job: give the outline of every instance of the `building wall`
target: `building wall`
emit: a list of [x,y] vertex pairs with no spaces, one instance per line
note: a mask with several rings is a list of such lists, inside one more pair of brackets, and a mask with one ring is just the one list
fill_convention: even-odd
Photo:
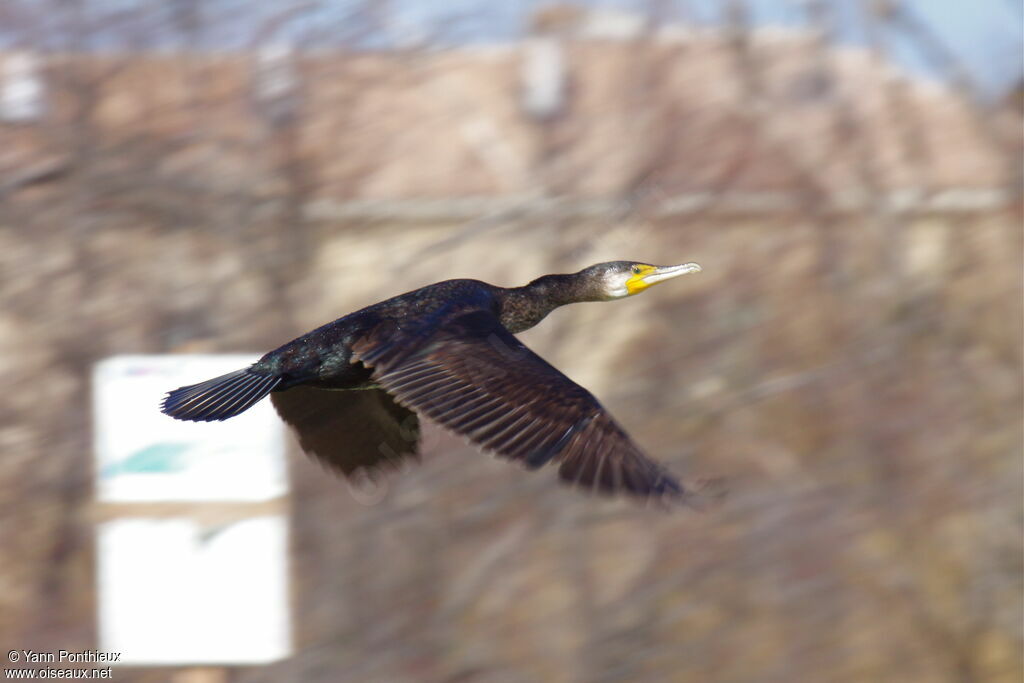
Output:
[[[29,643],[38,650],[95,646],[88,380],[91,363],[116,353],[263,350],[361,305],[442,278],[463,275],[509,285],[612,258],[702,262],[704,272],[621,303],[579,305],[557,312],[522,339],[596,394],[648,451],[687,477],[725,476],[730,497],[717,509],[672,514],[581,496],[560,488],[549,470],[530,474],[482,455],[429,424],[423,466],[387,480],[384,501],[368,506],[296,451],[292,460],[296,657],[268,668],[236,670],[231,680],[597,680],[603,676],[633,680],[943,680],[964,668],[984,680],[1011,680],[1019,667],[1015,514],[1020,498],[1020,287],[1019,214],[1003,211],[901,216],[897,242],[862,215],[783,214],[679,220],[563,221],[556,232],[545,217],[502,221],[467,236],[465,224],[359,222],[314,224],[309,259],[283,264],[284,283],[257,259],[259,227],[225,228],[223,207],[198,205],[187,230],[166,219],[161,204],[144,208],[123,198],[94,209],[85,235],[58,203],[22,215],[8,207],[0,224],[0,367],[7,390],[0,396],[3,506],[0,625],[6,642]],[[166,681],[167,669],[118,671],[121,680]]]

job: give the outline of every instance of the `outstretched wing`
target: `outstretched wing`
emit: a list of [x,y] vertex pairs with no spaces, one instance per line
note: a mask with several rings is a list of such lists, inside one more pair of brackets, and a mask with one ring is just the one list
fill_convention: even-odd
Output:
[[434,317],[428,325],[402,330],[393,325],[373,332],[353,345],[354,357],[373,369],[373,380],[407,406],[422,413],[487,450],[535,469],[551,461],[559,462],[559,476],[566,482],[605,492],[624,492],[642,497],[683,497],[683,488],[663,467],[646,457],[593,396],[519,342],[490,311],[465,306]]
[[415,413],[399,405],[385,391],[374,389],[347,391],[298,386],[271,394],[271,401],[281,416],[295,431],[304,451],[348,477],[360,469],[371,476],[388,469],[398,469],[405,461],[418,459],[419,425]]

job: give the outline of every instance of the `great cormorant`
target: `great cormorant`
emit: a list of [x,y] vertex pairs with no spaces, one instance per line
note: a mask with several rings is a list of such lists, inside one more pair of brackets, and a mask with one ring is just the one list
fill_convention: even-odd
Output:
[[161,411],[180,420],[205,421],[224,420],[243,412],[268,394],[281,417],[296,430],[302,449],[349,477],[360,470],[373,474],[418,456],[419,412],[486,450],[534,469],[555,461],[561,480],[604,492],[624,492],[641,497],[687,499],[689,492],[660,465],[646,457],[591,393],[550,365],[512,336],[537,324],[555,308],[569,303],[614,300],[634,295],[659,282],[701,270],[699,265],[655,266],[630,260],[597,264],[576,273],[545,275],[521,287],[505,288],[470,279],[445,280],[374,304],[313,330],[271,352],[247,368],[167,393]]

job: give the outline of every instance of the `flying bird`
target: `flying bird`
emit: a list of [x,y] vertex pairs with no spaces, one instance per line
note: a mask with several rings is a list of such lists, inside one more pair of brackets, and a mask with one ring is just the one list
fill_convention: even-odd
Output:
[[361,470],[370,476],[418,458],[420,413],[485,450],[535,469],[554,462],[563,481],[600,492],[629,494],[641,498],[689,501],[691,492],[661,465],[647,457],[591,393],[531,351],[513,335],[538,325],[554,308],[573,303],[617,300],[635,295],[660,282],[702,269],[695,263],[661,267],[627,260],[596,264],[573,274],[546,274],[524,286],[507,288],[472,279],[446,280],[376,303],[311,331],[270,352],[249,367],[168,393],[160,406],[163,413],[180,420],[215,421],[235,417],[268,395],[283,419],[296,431],[302,449],[349,478]]

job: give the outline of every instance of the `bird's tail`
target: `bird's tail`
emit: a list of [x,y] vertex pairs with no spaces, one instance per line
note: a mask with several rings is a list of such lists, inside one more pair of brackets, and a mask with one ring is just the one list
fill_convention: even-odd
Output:
[[175,419],[195,421],[215,421],[228,419],[245,411],[272,391],[281,381],[280,377],[256,373],[250,367],[192,385],[179,388],[168,393],[161,403],[161,411]]

